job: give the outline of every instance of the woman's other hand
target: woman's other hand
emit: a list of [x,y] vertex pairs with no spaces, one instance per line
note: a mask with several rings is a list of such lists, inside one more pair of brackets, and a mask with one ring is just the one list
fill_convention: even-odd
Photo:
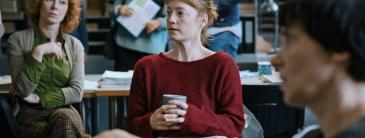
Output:
[[175,105],[163,105],[159,108],[151,115],[150,120],[150,125],[153,130],[177,130],[181,129],[181,128],[180,124],[172,123],[165,120],[172,120],[179,117],[175,114],[169,114],[164,112],[166,111],[175,109],[178,107]]
[[61,44],[60,42],[47,42],[49,43],[45,43],[38,46],[33,50],[32,57],[36,59],[37,61],[42,62],[43,56],[46,55],[50,54],[54,54],[58,60],[62,59],[63,55],[62,51]]
[[39,103],[40,98],[39,97],[39,96],[33,93],[28,96],[22,99],[25,101],[32,104],[36,104]]
[[146,32],[149,33],[153,32],[155,30],[160,27],[161,23],[160,20],[156,19],[157,20],[151,20],[147,22],[146,27]]
[[129,17],[130,16],[133,14],[134,10],[126,5],[121,5],[123,6],[119,6],[117,12],[118,10],[118,12],[120,15]]

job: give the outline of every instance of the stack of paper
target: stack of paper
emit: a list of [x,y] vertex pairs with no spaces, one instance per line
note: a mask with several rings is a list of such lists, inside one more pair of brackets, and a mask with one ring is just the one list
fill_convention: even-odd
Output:
[[130,85],[132,80],[133,72],[133,71],[124,72],[110,71],[106,70],[108,71],[105,71],[98,82],[99,84],[99,88],[115,88],[122,87],[126,85]]
[[85,92],[96,90],[99,84],[98,85],[97,81],[84,80],[84,91],[87,91]]
[[4,76],[0,76],[0,91],[7,91],[9,88],[11,84],[11,77],[8,75]]

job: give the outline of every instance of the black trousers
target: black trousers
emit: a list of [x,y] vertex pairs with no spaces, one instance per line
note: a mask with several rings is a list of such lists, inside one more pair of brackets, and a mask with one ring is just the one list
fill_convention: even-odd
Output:
[[150,55],[152,54],[150,54],[137,51],[131,50],[117,46],[116,50],[115,63],[115,71],[124,71],[133,70],[135,65],[139,59],[140,59],[145,56]]

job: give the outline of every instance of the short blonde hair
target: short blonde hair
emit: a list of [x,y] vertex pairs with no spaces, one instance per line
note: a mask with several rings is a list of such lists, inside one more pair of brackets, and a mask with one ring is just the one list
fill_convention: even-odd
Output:
[[[61,23],[60,27],[60,31],[63,32],[70,32],[74,30],[78,26],[80,18],[80,0],[68,0],[68,10],[65,17]],[[34,26],[39,24],[40,16],[40,11],[41,5],[43,0],[27,0],[26,11],[27,14]]]
[[[208,37],[207,31],[209,26],[211,26],[218,17],[217,8],[213,1],[214,0],[179,0],[177,1],[181,1],[191,6],[197,10],[200,15],[205,14],[209,15],[208,16],[208,20],[207,24],[202,30],[201,34],[201,38],[200,38],[203,45],[207,45],[208,39],[209,35]],[[166,5],[167,4],[174,0],[165,0]]]

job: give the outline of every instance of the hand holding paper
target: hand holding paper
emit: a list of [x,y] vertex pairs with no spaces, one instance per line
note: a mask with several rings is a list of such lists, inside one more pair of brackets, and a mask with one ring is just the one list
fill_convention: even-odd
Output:
[[[134,37],[138,37],[143,30],[147,27],[147,23],[157,14],[161,7],[153,1],[151,0],[134,0],[128,4],[129,8],[133,9],[133,14],[130,15],[132,16],[121,16],[117,17],[117,21],[127,29]],[[149,29],[145,31],[149,31],[151,32],[157,28],[155,23],[151,25],[148,25]],[[122,11],[122,8],[118,9]]]
[[157,20],[151,20],[147,22],[146,27],[146,32],[149,33],[153,32],[155,30],[160,27],[161,24],[159,20],[155,19]]
[[126,5],[123,5],[118,8],[118,12],[120,15],[129,17],[129,16],[133,15],[134,10],[130,7]]

